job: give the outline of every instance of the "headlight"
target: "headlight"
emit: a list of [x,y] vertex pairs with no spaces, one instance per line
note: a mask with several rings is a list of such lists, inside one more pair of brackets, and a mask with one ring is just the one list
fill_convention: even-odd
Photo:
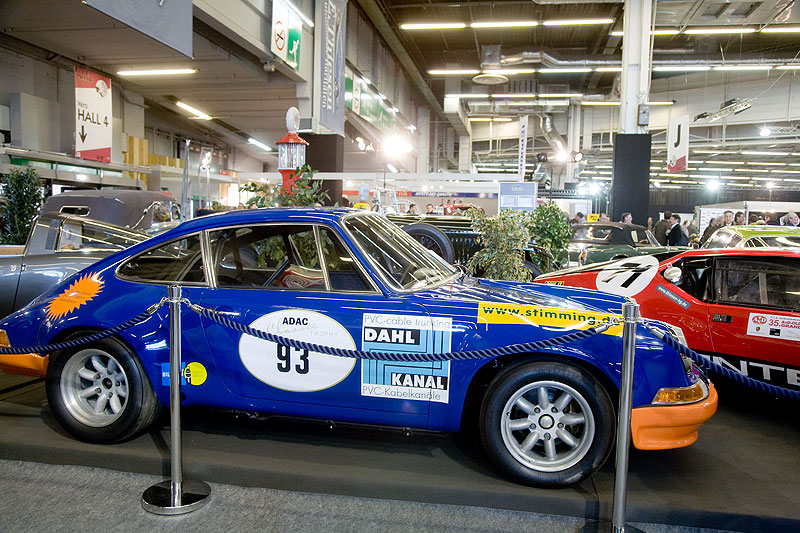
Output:
[[651,403],[655,405],[673,405],[694,403],[705,399],[709,393],[708,387],[701,378],[696,383],[688,387],[674,388],[663,388],[658,391],[654,397]]
[[1,329],[0,330],[0,347],[9,347],[11,346],[9,338],[6,331]]

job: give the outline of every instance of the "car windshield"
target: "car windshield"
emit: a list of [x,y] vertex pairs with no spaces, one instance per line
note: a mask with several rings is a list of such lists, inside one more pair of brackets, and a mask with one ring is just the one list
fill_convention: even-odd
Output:
[[394,289],[404,291],[426,289],[439,284],[456,276],[458,271],[432,252],[428,250],[397,226],[381,215],[365,214],[344,217],[343,225],[359,249],[382,278]]
[[597,225],[592,224],[590,225],[580,225],[573,227],[572,242],[596,245],[605,245],[609,244],[618,245],[641,246],[658,246],[658,242],[652,234],[644,228]]
[[800,248],[800,236],[796,235],[785,235],[783,236],[767,236],[753,237],[746,242],[746,246],[751,247],[775,247],[796,248]]

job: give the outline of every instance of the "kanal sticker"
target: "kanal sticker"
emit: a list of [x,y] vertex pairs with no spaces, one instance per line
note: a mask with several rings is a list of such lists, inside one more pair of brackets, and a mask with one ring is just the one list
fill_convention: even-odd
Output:
[[[405,400],[416,400],[446,403],[449,401],[449,377],[450,364],[446,361],[420,362],[397,362],[370,360],[362,360],[361,395],[366,396]],[[362,349],[366,351],[381,352],[424,353],[448,353],[451,349],[452,319],[448,317],[435,317],[411,315],[397,315],[373,313],[365,313],[363,318],[362,333]]]

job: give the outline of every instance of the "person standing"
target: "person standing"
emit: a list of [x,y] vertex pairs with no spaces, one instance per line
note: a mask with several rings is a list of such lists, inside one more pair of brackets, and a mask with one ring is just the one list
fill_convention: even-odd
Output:
[[671,211],[664,211],[664,218],[655,223],[654,230],[653,228],[654,235],[657,240],[662,246],[667,245],[667,232],[671,226],[670,219],[672,215]]
[[632,215],[630,212],[627,212],[623,213],[620,220],[622,223],[631,224],[632,222]]
[[688,238],[682,229],[680,224],[681,220],[680,215],[672,213],[669,220],[670,228],[667,232],[667,241],[669,246],[684,246],[688,245]]
[[734,221],[734,214],[731,210],[726,210],[723,215],[723,225],[725,226],[729,226],[733,225]]
[[738,211],[734,216],[734,225],[744,225],[746,224],[746,220],[745,213],[741,211]]
[[708,227],[704,231],[700,241],[701,244],[704,244],[711,236],[722,224],[722,217],[715,217],[710,220]]
[[790,227],[798,227],[800,224],[800,218],[797,213],[792,211],[792,212],[787,213],[785,217],[785,222],[786,220],[785,226]]

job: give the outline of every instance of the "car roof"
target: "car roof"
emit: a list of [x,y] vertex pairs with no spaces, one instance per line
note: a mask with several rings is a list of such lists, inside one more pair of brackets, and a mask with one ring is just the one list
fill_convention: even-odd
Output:
[[800,258],[800,250],[771,247],[763,247],[761,248],[734,248],[712,249],[699,249],[689,250],[669,259],[671,261],[681,258],[699,256],[743,256],[766,257],[793,257]]
[[271,207],[269,208],[247,209],[216,213],[192,219],[183,223],[168,233],[180,232],[181,233],[197,231],[219,227],[249,224],[263,222],[302,220],[307,222],[312,221],[331,224],[335,223],[343,215],[349,213],[378,214],[367,211],[347,208],[329,207]]
[[753,237],[778,236],[791,235],[800,235],[800,227],[794,227],[770,225],[765,225],[760,225],[725,226],[715,231],[721,231],[725,230],[734,232],[739,234],[745,239]]

